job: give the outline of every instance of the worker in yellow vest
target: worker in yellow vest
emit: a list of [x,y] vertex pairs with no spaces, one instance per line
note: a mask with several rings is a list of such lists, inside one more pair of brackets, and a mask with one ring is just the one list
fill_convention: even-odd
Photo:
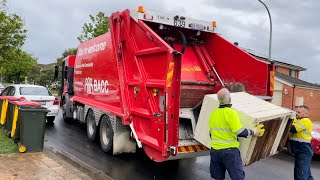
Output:
[[217,180],[221,180],[225,179],[225,174],[226,170],[227,170],[232,180],[245,180],[245,173],[243,167],[242,160],[240,154],[238,137],[244,137],[246,138],[254,136],[255,137],[261,137],[264,133],[265,130],[263,125],[259,125],[252,129],[252,130],[244,128],[241,123],[237,112],[231,108],[231,100],[230,93],[227,88],[222,88],[217,94],[220,105],[210,116],[208,129],[209,129],[211,140],[211,144],[210,157],[211,155],[210,169],[211,177]]
[[295,118],[292,125],[291,125],[289,138],[291,147],[293,152],[295,155],[294,178],[296,180],[312,180],[314,179],[311,174],[310,166],[313,154],[312,148],[310,143],[312,136],[311,137],[312,127],[312,123],[308,117],[309,115],[309,109],[307,106],[303,105],[302,106],[298,106],[296,110],[296,120]]

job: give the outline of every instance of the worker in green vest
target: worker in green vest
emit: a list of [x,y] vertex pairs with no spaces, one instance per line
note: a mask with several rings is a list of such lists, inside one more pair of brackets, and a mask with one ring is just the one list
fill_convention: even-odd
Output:
[[311,137],[312,127],[312,123],[308,117],[309,113],[309,109],[307,106],[303,105],[302,106],[298,106],[296,110],[296,120],[295,118],[292,125],[291,125],[289,138],[291,147],[293,152],[295,155],[294,178],[296,180],[312,180],[314,179],[311,174],[310,166],[313,154],[312,148],[310,143],[312,136]]
[[264,133],[265,130],[263,125],[259,125],[252,129],[252,130],[244,128],[241,123],[237,112],[231,108],[231,100],[230,93],[227,88],[222,88],[217,94],[220,105],[210,116],[208,129],[209,129],[211,140],[211,144],[210,157],[211,155],[210,169],[211,177],[217,180],[221,180],[225,179],[225,174],[226,170],[227,170],[232,180],[245,180],[245,173],[243,167],[242,160],[240,154],[238,137],[244,137],[246,138],[254,136],[255,137],[261,137]]

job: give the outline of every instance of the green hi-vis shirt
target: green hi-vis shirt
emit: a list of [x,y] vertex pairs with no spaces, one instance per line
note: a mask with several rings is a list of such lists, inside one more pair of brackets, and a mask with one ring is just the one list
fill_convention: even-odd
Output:
[[237,111],[234,110],[228,107],[224,107],[222,108],[220,107],[210,114],[209,124],[208,128],[211,135],[211,146],[212,148],[217,150],[229,148],[239,148],[239,143],[237,139],[237,135],[236,133],[242,130],[243,130]]

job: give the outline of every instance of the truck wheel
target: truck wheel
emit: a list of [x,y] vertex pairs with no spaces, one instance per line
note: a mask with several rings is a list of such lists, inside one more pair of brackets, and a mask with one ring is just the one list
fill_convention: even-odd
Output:
[[72,120],[72,118],[68,117],[66,117],[66,110],[65,108],[66,104],[65,106],[66,101],[64,97],[62,100],[62,106],[61,111],[62,109],[63,120],[68,123],[70,123]]
[[109,116],[103,116],[101,120],[100,127],[100,141],[101,147],[103,151],[108,153],[111,152],[113,143],[113,132],[112,125],[108,117]]
[[94,114],[92,110],[89,110],[86,117],[87,131],[87,136],[90,141],[94,141],[96,138],[97,127],[96,125],[95,118]]

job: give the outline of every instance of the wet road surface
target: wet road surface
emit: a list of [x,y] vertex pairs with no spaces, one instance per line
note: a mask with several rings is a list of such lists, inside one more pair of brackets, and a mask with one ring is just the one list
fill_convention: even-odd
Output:
[[[156,163],[152,161],[144,154],[143,150],[138,151],[136,154],[123,154],[115,156],[105,153],[100,149],[100,145],[98,141],[93,143],[88,140],[86,134],[86,126],[77,122],[71,123],[67,123],[62,120],[61,111],[52,125],[46,124],[45,143],[51,144],[67,153],[72,155],[86,164],[103,172],[108,176],[114,179],[119,180],[137,179],[141,180],[158,179],[173,179],[194,180],[211,179],[209,171],[209,156],[165,162],[163,163]],[[293,179],[294,158],[286,153],[280,153],[280,154],[261,160],[248,167],[245,167],[246,179],[251,180],[289,179]],[[320,158],[312,161],[312,173],[315,179],[320,179]]]

